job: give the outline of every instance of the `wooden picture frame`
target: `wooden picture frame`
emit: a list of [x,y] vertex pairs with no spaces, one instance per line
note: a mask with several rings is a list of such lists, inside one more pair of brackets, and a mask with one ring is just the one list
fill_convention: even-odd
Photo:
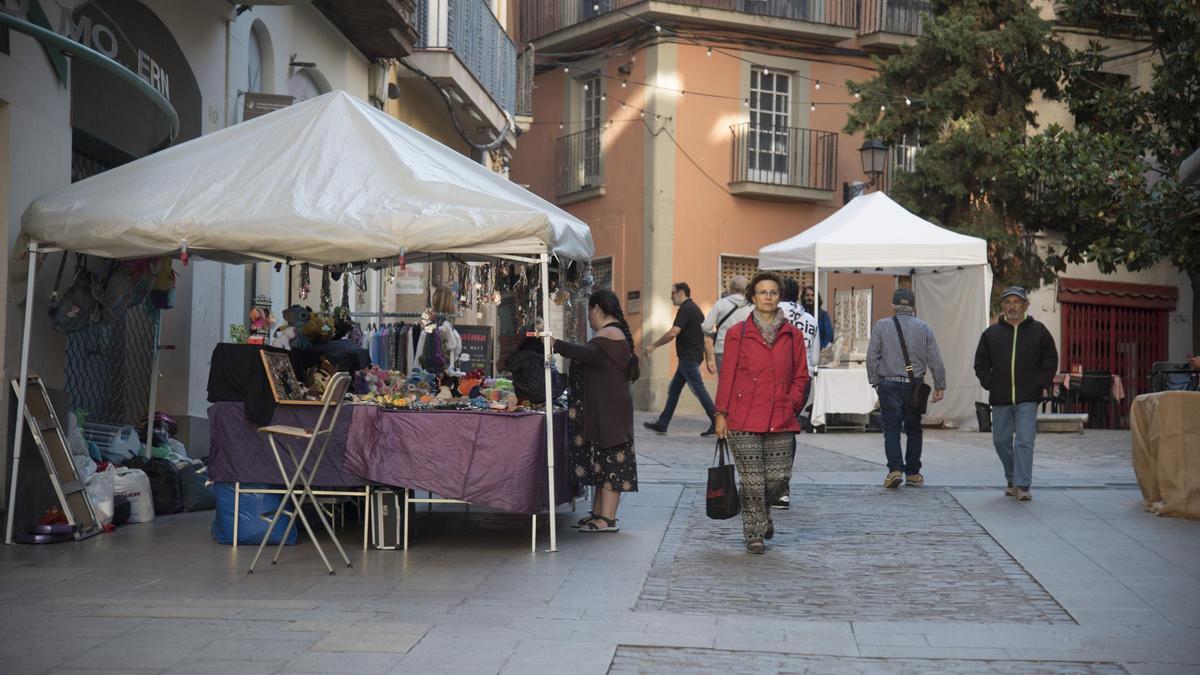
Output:
[[260,353],[274,401],[278,404],[289,405],[324,405],[324,400],[312,400],[305,398],[307,391],[302,382],[296,375],[288,353],[263,350]]

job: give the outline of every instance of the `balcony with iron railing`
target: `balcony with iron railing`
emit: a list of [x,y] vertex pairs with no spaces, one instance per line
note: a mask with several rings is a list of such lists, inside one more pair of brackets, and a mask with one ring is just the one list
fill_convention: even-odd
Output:
[[520,34],[522,42],[538,42],[539,49],[558,49],[579,46],[613,30],[644,26],[649,22],[680,20],[729,29],[747,29],[830,43],[838,42],[853,37],[857,19],[857,0],[523,0],[520,10]]
[[838,134],[834,132],[751,123],[731,125],[732,139],[732,178],[729,191],[735,195],[764,199],[816,202],[830,200],[834,195],[837,171],[837,150]]
[[504,129],[506,121],[505,111],[515,112],[517,99],[517,49],[485,0],[417,0],[418,41],[409,61],[451,92],[451,98],[462,104],[472,115],[489,124],[495,130]]
[[590,128],[555,139],[556,197],[559,204],[567,204],[604,195],[601,128]]
[[365,56],[372,59],[399,58],[410,54],[417,36],[417,9],[414,5],[417,0],[313,0],[312,6],[322,14]]
[[863,48],[878,51],[896,51],[902,45],[913,41],[924,33],[924,23],[931,10],[929,0],[861,0],[858,32],[860,36],[860,43]]

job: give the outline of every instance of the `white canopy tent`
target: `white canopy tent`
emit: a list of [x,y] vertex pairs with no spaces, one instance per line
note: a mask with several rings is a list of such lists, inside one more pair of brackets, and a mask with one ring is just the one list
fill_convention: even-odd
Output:
[[991,275],[985,240],[947,230],[912,214],[880,191],[857,197],[829,217],[796,236],[759,249],[759,267],[764,270],[811,269],[817,279],[820,272],[850,272],[912,276],[918,315],[934,329],[947,369],[947,390],[944,400],[931,404],[925,421],[933,422],[974,420],[974,402],[981,391],[971,367],[979,335],[988,324]]
[[[589,259],[595,251],[588,226],[550,203],[352,96],[338,90],[171,148],[98,175],[34,200],[22,218],[23,236],[28,239],[29,265],[20,373],[19,410],[25,409],[36,253],[63,250],[117,259],[189,254],[220,261],[336,264],[369,263],[403,255],[415,260],[446,254],[466,258],[490,257],[540,264],[544,326],[548,326],[550,256]],[[14,507],[25,415],[18,413],[6,536],[11,544]],[[546,419],[550,512],[554,512],[553,414],[548,405]],[[556,524],[550,517],[550,551],[556,550]],[[551,353],[552,335],[543,332],[546,355]],[[550,390],[549,369],[544,380]]]

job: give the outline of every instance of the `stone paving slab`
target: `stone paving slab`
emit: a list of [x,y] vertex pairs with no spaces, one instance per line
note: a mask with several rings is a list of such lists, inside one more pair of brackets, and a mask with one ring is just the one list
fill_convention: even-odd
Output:
[[751,614],[768,617],[845,620],[932,620],[1033,623],[1069,623],[1073,620],[1038,583],[981,528],[945,489],[905,489],[884,492],[880,488],[806,486],[793,488],[791,511],[773,511],[777,533],[765,556],[750,556],[743,549],[740,518],[714,522],[705,518],[701,489],[685,490],[635,609],[704,614]]
[[867,674],[887,673],[908,674],[912,673],[933,674],[942,673],[959,675],[984,674],[1017,675],[1123,675],[1127,672],[1120,664],[1071,661],[1018,661],[951,658],[872,658],[837,656],[818,656],[763,652],[710,649],[684,649],[620,646],[616,651],[609,673],[680,672],[762,673]]

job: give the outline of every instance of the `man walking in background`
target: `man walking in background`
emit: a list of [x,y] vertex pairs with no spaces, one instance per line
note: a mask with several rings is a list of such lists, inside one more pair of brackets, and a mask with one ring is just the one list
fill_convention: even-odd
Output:
[[1044,391],[1050,388],[1059,363],[1054,340],[1045,326],[1027,315],[1028,303],[1025,288],[1010,285],[1003,293],[1001,300],[1001,315],[996,323],[988,327],[981,336],[975,357],[974,368],[981,385],[989,391],[989,402],[992,407],[992,432],[994,445],[1003,467],[1007,483],[1005,494],[1021,501],[1031,500],[1032,462],[1036,435],[1037,409]]
[[[801,301],[805,311],[817,318],[819,330],[819,349],[823,349],[832,343],[834,339],[834,326],[828,311],[814,307],[815,293],[814,286],[805,286],[802,291]],[[821,302],[822,306],[824,299],[822,296]]]
[[710,420],[710,427],[700,435],[709,436],[715,433],[715,412],[712,400],[704,385],[700,371],[700,363],[705,359],[705,346],[702,325],[705,316],[690,296],[690,285],[680,281],[672,286],[672,303],[679,307],[672,328],[654,342],[644,348],[645,355],[649,357],[655,349],[675,340],[678,365],[669,386],[666,404],[657,421],[644,423],[645,427],[661,434],[666,433],[685,384],[689,387],[700,402]]
[[[915,382],[922,382],[927,370],[932,372],[934,381],[933,401],[942,400],[945,389],[945,370],[934,333],[926,323],[915,317],[915,295],[911,289],[899,288],[893,294],[894,318],[877,321],[872,330],[866,358],[866,369],[869,382],[877,390],[884,429],[884,440],[888,469],[884,482],[885,488],[897,488],[905,479],[911,487],[920,487],[925,481],[920,471],[923,436],[921,424],[922,411],[914,407],[911,400]],[[901,454],[900,438],[902,425],[907,439],[905,453]]]
[[[744,295],[748,280],[740,275],[735,275],[730,280],[727,287],[727,294],[715,303],[702,324],[702,329],[706,337],[705,361],[708,371],[712,374],[719,374],[722,365],[725,337],[728,329],[746,318],[754,308]],[[709,342],[716,359],[709,360]]]

